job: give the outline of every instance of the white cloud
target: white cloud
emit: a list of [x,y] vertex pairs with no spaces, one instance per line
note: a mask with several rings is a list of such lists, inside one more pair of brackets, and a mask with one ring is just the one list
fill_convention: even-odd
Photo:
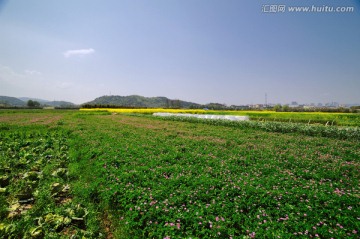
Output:
[[57,84],[55,86],[60,89],[68,89],[72,88],[74,84],[70,82],[57,82]]
[[25,70],[25,73],[28,75],[42,75],[42,73],[38,71],[34,70]]
[[90,49],[81,49],[73,50],[69,50],[63,53],[64,57],[68,58],[74,56],[83,56],[91,54],[92,54],[96,51],[92,48],[88,48]]

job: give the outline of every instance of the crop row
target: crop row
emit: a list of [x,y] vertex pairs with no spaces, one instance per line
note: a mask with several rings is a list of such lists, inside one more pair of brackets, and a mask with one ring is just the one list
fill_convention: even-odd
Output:
[[235,121],[221,120],[203,119],[184,117],[167,117],[161,119],[167,120],[187,122],[198,123],[213,125],[236,127],[236,128],[243,129],[249,128],[263,130],[268,132],[291,133],[298,133],[310,136],[320,136],[334,138],[345,139],[349,139],[360,140],[360,127],[338,127],[318,125],[305,124],[297,123],[279,122],[263,121]]

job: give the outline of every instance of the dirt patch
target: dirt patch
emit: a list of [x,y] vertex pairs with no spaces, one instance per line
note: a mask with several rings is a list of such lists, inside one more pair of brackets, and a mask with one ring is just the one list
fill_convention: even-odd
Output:
[[39,124],[42,125],[53,125],[63,118],[63,116],[62,115],[48,114],[47,115],[31,113],[26,113],[28,114],[19,114],[5,115],[1,115],[0,119],[0,123],[16,124],[21,125]]
[[115,116],[111,116],[112,120],[113,120],[119,123],[136,127],[138,128],[163,130],[167,129],[171,129],[172,130],[176,128],[172,125],[171,126],[166,122],[159,122],[150,120],[143,118],[140,119],[135,117],[123,116],[113,115]]
[[223,144],[227,141],[221,138],[199,135],[194,135],[194,131],[193,131],[189,129],[188,130],[180,129],[177,124],[172,123],[172,124],[167,123],[169,122],[159,121],[149,120],[144,118],[126,117],[119,118],[119,116],[115,117],[112,117],[112,119],[121,124],[123,124],[139,128],[147,129],[155,131],[168,131],[169,135],[173,135],[175,133],[178,135],[175,137],[179,137],[184,139],[188,139],[200,141],[206,141]]
[[49,117],[45,120],[43,122],[44,124],[49,125],[53,125],[60,121],[63,117],[61,116],[56,116],[52,117]]
[[53,124],[57,122],[61,119],[62,119],[62,116],[41,116],[39,117],[34,117],[30,119],[29,124],[35,124],[49,125]]
[[17,122],[15,123],[20,122],[24,120],[24,117],[21,115],[15,115],[7,116],[1,115],[0,120],[1,123],[14,123],[14,121]]
[[103,227],[106,234],[106,238],[109,239],[115,238],[114,237],[112,233],[112,224],[110,218],[109,220],[109,216],[107,212],[104,212],[102,219],[102,227]]

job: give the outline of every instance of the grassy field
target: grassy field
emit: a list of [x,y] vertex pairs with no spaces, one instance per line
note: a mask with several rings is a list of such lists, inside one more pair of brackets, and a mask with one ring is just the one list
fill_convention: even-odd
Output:
[[243,116],[249,116],[251,120],[261,121],[284,122],[293,122],[313,124],[331,125],[346,126],[360,126],[360,113],[335,113],[313,112],[286,112],[264,111],[218,111],[214,110],[192,109],[151,109],[153,108],[145,109],[123,109],[101,108],[96,108],[94,109],[81,109],[81,111],[93,112],[94,111],[102,111],[114,113],[118,113],[129,114],[133,113],[142,114],[152,114],[158,112],[181,113],[206,114],[238,115]]
[[[280,131],[272,125],[266,128],[245,126],[240,127],[222,122],[210,124],[206,121],[185,121],[144,116],[116,115],[105,112],[51,111],[0,111],[0,187],[0,237],[5,238],[256,238],[317,238],[358,238],[360,225],[360,167],[360,140],[356,137],[329,137],[321,133],[312,134],[299,130]],[[311,129],[318,133],[328,128]]]

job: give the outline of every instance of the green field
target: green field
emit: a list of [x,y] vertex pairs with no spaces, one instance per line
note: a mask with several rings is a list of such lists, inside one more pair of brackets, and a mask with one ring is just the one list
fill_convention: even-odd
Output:
[[[360,140],[358,136],[359,128],[343,129],[332,126],[305,126],[297,124],[274,122],[259,122],[240,124],[226,122],[184,119],[166,119],[147,116],[116,115],[104,112],[53,111],[40,110],[36,111],[0,111],[0,238],[296,238],[358,238],[360,225]],[[355,125],[349,117],[349,125]]]
[[158,112],[181,113],[204,114],[234,115],[248,116],[253,121],[283,122],[302,123],[322,125],[333,126],[349,126],[360,127],[360,113],[339,113],[317,112],[291,112],[261,111],[255,111],[257,110],[249,111],[244,110],[235,111],[229,110],[225,111],[217,110],[189,109],[158,109],[150,108],[142,109],[132,108],[128,109],[116,108],[95,108],[93,109],[80,109],[83,111],[93,112],[94,111],[98,111],[114,113],[120,113],[124,114],[128,113],[143,114],[152,114]]

